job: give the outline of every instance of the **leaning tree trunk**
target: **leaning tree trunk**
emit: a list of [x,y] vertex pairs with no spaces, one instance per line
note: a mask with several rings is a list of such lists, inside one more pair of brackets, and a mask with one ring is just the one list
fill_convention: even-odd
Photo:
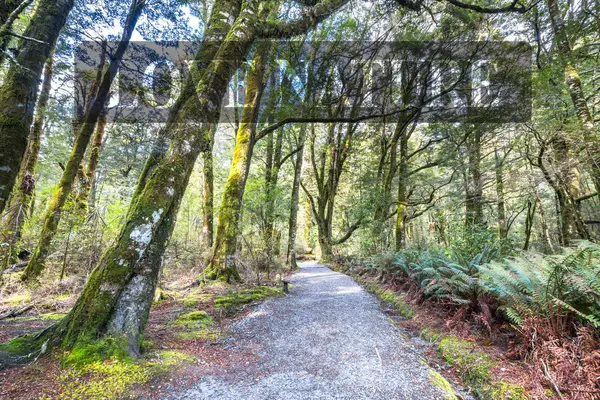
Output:
[[33,118],[39,84],[39,79],[44,65],[54,47],[59,34],[66,21],[68,15],[74,4],[74,0],[40,0],[35,13],[31,18],[28,26],[22,36],[37,40],[22,40],[19,49],[19,53],[15,61],[8,70],[0,87],[0,149],[0,213],[4,210],[14,186],[22,161],[27,149],[28,139]]
[[18,181],[21,185],[13,191],[5,218],[3,230],[3,241],[9,245],[5,255],[7,263],[11,263],[16,262],[16,256],[18,252],[18,243],[20,240],[23,226],[31,211],[35,181],[34,176],[40,149],[43,131],[44,119],[51,89],[51,82],[53,74],[53,50],[46,63],[41,91],[39,95],[34,122],[31,129],[28,147],[20,172]]
[[109,95],[109,91],[120,65],[121,60],[129,44],[130,39],[139,17],[145,5],[145,0],[133,0],[130,7],[122,36],[120,41],[103,76],[97,92],[86,111],[81,127],[76,137],[71,154],[57,188],[54,192],[49,204],[45,217],[38,244],[22,276],[23,281],[28,281],[38,277],[42,272],[51,247],[51,243],[59,224],[63,207],[71,191],[89,142],[99,117],[106,105]]
[[107,107],[105,106],[99,116],[96,127],[96,131],[94,135],[89,153],[89,158],[87,166],[84,170],[84,178],[79,192],[76,199],[78,209],[89,212],[93,207],[91,196],[92,189],[95,185],[96,175],[102,149],[107,121]]
[[235,258],[237,247],[237,240],[239,233],[239,224],[244,190],[253,151],[255,134],[260,102],[264,90],[265,82],[264,78],[269,56],[269,46],[262,42],[260,48],[256,50],[253,60],[253,67],[248,73],[246,85],[245,102],[241,121],[237,133],[232,162],[228,178],[224,190],[219,211],[212,259],[202,275],[207,279],[220,279],[227,282],[241,279],[235,264]]

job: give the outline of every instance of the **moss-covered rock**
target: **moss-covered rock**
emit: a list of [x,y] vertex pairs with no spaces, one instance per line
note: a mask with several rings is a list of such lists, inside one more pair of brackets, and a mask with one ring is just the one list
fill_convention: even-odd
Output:
[[100,362],[105,360],[120,361],[131,361],[128,349],[127,342],[124,338],[112,337],[106,337],[100,340],[79,343],[69,352],[65,353],[62,362],[63,366],[69,366],[77,368],[82,368],[89,364]]

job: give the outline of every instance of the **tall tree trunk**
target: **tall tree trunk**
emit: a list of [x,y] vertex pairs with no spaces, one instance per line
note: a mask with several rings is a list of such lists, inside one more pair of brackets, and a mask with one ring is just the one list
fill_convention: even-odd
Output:
[[298,211],[299,203],[300,183],[302,171],[304,152],[304,144],[306,132],[306,125],[304,124],[300,127],[300,131],[298,141],[300,148],[296,154],[294,168],[294,177],[292,189],[290,211],[288,227],[288,247],[286,257],[287,262],[292,270],[298,268],[296,250],[297,224]]
[[497,149],[494,150],[495,160],[495,166],[496,188],[497,199],[498,233],[500,240],[507,238],[507,230],[506,211],[505,207],[504,184],[503,161],[499,154]]
[[475,127],[473,131],[469,136],[467,141],[468,163],[468,174],[466,192],[466,215],[465,219],[467,228],[471,228],[477,226],[484,226],[483,207],[483,184],[481,168],[481,145],[482,133],[480,127]]
[[45,65],[42,85],[37,104],[35,117],[30,134],[28,148],[23,161],[19,175],[18,181],[21,185],[13,191],[10,202],[5,215],[3,231],[3,241],[8,244],[7,253],[4,255],[6,264],[16,262],[16,256],[18,253],[18,242],[20,241],[23,225],[31,213],[33,194],[35,187],[35,172],[39,155],[44,124],[45,115],[50,93],[53,73],[53,49]]
[[529,199],[527,205],[527,209],[525,225],[525,239],[523,247],[525,251],[529,250],[530,245],[530,241],[533,225],[537,204],[537,202],[532,199]]
[[[144,186],[132,200],[124,225],[114,245],[104,254],[97,267],[93,270],[79,299],[66,317],[48,330],[33,338],[39,346],[40,341],[50,340],[62,343],[63,348],[71,348],[77,344],[108,335],[122,338],[127,342],[132,355],[138,353],[153,296],[164,251],[175,224],[178,209],[196,160],[203,147],[206,136],[211,124],[205,121],[217,121],[222,100],[232,76],[249,50],[252,42],[251,32],[245,31],[245,23],[253,14],[242,12],[220,47],[214,59],[228,60],[209,64],[196,85],[197,92],[183,100],[180,108],[171,110],[167,124],[172,133],[170,137],[172,143],[163,158],[149,161],[153,163],[152,173],[142,182]],[[219,13],[236,16],[240,6],[238,0],[220,1],[212,13],[222,18]],[[256,12],[253,8],[248,11]]]
[[107,107],[105,106],[99,116],[97,122],[96,131],[94,135],[89,153],[89,158],[86,169],[84,167],[84,178],[76,200],[81,210],[88,211],[93,208],[93,204],[91,200],[91,191],[95,184],[97,168],[99,164],[107,121]]
[[212,248],[214,232],[213,228],[214,200],[214,184],[213,161],[213,155],[214,135],[217,125],[218,124],[213,124],[210,130],[207,131],[207,137],[205,140],[205,146],[202,151],[203,167],[203,213],[202,238],[203,246],[207,248]]
[[565,79],[576,114],[581,125],[581,135],[582,143],[579,149],[586,155],[585,160],[596,189],[597,193],[600,193],[600,143],[585,95],[583,91],[581,80],[577,69],[573,62],[574,57],[571,43],[567,33],[559,6],[556,0],[547,0],[547,4],[554,36],[554,41],[558,50],[558,56],[565,74]]
[[28,139],[33,118],[40,78],[44,64],[48,58],[55,45],[58,36],[74,3],[74,0],[40,0],[35,13],[32,17],[23,35],[38,40],[22,40],[20,44],[19,53],[15,61],[8,70],[0,89],[0,143],[0,214],[7,205],[9,196],[13,189],[22,161],[27,149]]
[[275,217],[275,198],[281,159],[283,133],[281,129],[271,134],[268,142],[271,146],[271,154],[267,156],[267,166],[265,170],[265,192],[266,196],[264,237],[263,238],[265,245],[265,252],[269,265],[271,265],[274,252],[273,247],[273,240]]
[[228,282],[232,280],[240,280],[235,261],[243,195],[252,155],[260,102],[265,86],[265,73],[268,62],[270,48],[267,43],[261,43],[254,56],[251,70],[247,74],[245,101],[242,117],[237,133],[232,162],[228,178],[225,186],[219,211],[213,253],[210,263],[202,275],[209,280],[220,279]]
[[119,68],[121,60],[129,44],[130,39],[139,17],[145,5],[145,0],[132,0],[121,39],[115,52],[112,57],[107,69],[104,73],[96,95],[86,111],[81,128],[75,140],[72,151],[58,186],[52,196],[45,217],[38,244],[22,276],[23,281],[27,281],[38,277],[44,269],[46,259],[50,251],[51,243],[59,224],[63,207],[72,190],[74,182],[97,122],[108,100],[110,87]]

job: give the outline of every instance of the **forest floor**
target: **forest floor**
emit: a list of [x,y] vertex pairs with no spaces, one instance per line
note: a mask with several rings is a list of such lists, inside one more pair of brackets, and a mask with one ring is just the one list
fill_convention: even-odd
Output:
[[[423,347],[413,340],[406,338],[381,309],[379,301],[365,291],[349,277],[316,263],[301,263],[301,270],[290,279],[293,285],[290,295],[265,302],[244,318],[234,324],[224,348],[249,356],[227,366],[214,368],[190,384],[189,377],[183,385],[177,379],[169,384],[174,390],[164,398],[175,399],[375,399],[404,399],[409,400],[444,399],[445,392],[432,383],[432,371],[423,361]],[[190,385],[185,390],[176,390],[177,387]]]
[[[453,398],[447,397],[452,386],[424,362],[433,345],[399,327],[403,316],[386,308],[385,303],[368,293],[351,278],[314,262],[305,262],[291,278],[292,287],[288,296],[282,296],[279,281],[270,281],[258,286],[249,282],[242,285],[192,285],[193,280],[173,282],[165,286],[162,296],[153,307],[146,332],[147,346],[142,362],[115,360],[96,361],[84,367],[63,365],[64,355],[57,351],[26,366],[8,368],[0,373],[0,398],[19,399],[249,399],[394,399],[419,400]],[[17,293],[6,299],[4,308],[36,305],[21,316],[0,321],[0,340],[5,341],[17,335],[36,331],[52,323],[71,307],[77,295],[74,289],[67,295],[64,287],[54,287],[50,293]],[[45,304],[32,299],[49,298]],[[461,391],[463,400],[471,398]],[[177,291],[168,287],[188,288]],[[277,297],[262,303],[266,297]]]

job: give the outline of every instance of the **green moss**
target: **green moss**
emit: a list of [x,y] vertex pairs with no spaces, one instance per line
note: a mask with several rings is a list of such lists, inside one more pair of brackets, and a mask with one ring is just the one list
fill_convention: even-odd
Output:
[[31,301],[31,297],[30,294],[23,294],[19,295],[16,295],[11,297],[7,300],[9,304],[13,306],[17,306]]
[[258,286],[251,289],[246,289],[238,291],[231,291],[228,295],[215,297],[214,306],[217,309],[226,308],[230,308],[260,300],[273,296],[278,296],[283,294],[283,290],[265,286]]
[[448,363],[457,367],[457,371],[465,383],[469,385],[478,398],[486,400],[528,400],[525,388],[505,381],[500,381],[494,382],[491,370],[494,366],[494,362],[487,353],[480,352],[475,350],[475,346],[471,343],[455,336],[447,336],[442,339],[439,344],[438,351],[441,357]]
[[213,295],[206,293],[202,294],[192,294],[183,298],[178,301],[182,303],[187,307],[194,307],[198,305],[198,303],[206,304],[210,302],[212,299]]
[[509,382],[504,381],[500,381],[495,383],[489,393],[489,394],[493,400],[528,400],[528,396],[526,394],[526,390],[522,386],[513,384]]
[[450,364],[457,366],[460,374],[465,383],[478,387],[484,387],[488,385],[492,377],[490,369],[495,365],[486,353],[474,351],[474,344],[454,336],[449,336],[441,339],[438,349],[439,353],[444,360]]
[[429,342],[433,342],[437,341],[440,337],[441,336],[441,332],[437,329],[433,328],[426,328],[421,331],[420,336],[423,340],[425,340]]
[[22,355],[30,353],[35,345],[35,341],[33,335],[26,335],[15,338],[8,342],[0,344],[0,352],[6,352],[11,354],[15,354]]
[[176,334],[176,337],[182,340],[193,340],[197,339],[214,340],[219,339],[222,335],[219,330],[209,329],[199,329],[201,330],[196,330],[185,332],[180,332]]
[[183,327],[190,329],[205,329],[213,326],[214,322],[213,318],[209,316],[206,312],[202,311],[194,311],[183,315],[179,317],[174,321],[173,321],[172,325],[176,326]]
[[[132,385],[145,383],[153,376],[154,370],[154,365],[147,363],[138,364],[131,361],[123,361],[114,360],[110,361],[95,361],[84,366],[78,369],[71,369],[62,374],[60,379],[63,392],[60,398],[77,399],[103,399],[112,400],[125,397]],[[80,379],[85,376],[86,379]]]
[[72,294],[67,292],[68,293],[64,293],[58,294],[53,296],[53,298],[60,301],[68,299],[72,296]]
[[432,384],[433,385],[441,389],[443,395],[446,400],[458,400],[458,397],[456,395],[452,386],[441,374],[431,368],[429,371],[429,379]]
[[62,313],[46,313],[44,314],[40,314],[39,317],[40,319],[45,320],[59,320],[63,318],[66,314]]
[[62,361],[64,366],[72,366],[76,368],[84,368],[86,365],[104,361],[104,360],[123,361],[130,361],[127,345],[127,341],[123,338],[113,337],[107,337],[100,340],[85,342],[76,345],[70,352],[65,354]]
[[402,297],[396,294],[392,290],[384,289],[375,285],[367,285],[366,288],[367,290],[375,295],[381,300],[394,306],[401,316],[407,319],[411,319],[415,314],[414,310],[404,301]]

